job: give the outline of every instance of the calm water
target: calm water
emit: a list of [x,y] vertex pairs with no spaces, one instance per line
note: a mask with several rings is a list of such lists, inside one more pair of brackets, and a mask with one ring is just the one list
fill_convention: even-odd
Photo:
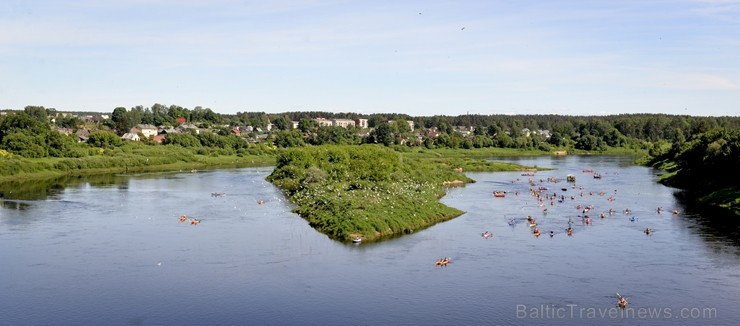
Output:
[[[31,190],[5,189],[0,210],[0,325],[458,325],[493,324],[734,325],[740,316],[740,249],[737,224],[707,220],[710,215],[726,214],[682,205],[673,196],[674,190],[654,183],[659,171],[633,165],[622,157],[517,158],[518,163],[556,168],[531,177],[549,193],[565,196],[563,203],[546,201],[542,207],[529,192],[528,177],[515,173],[469,173],[478,183],[450,190],[442,202],[468,212],[462,216],[411,235],[376,243],[355,245],[336,242],[311,229],[304,220],[294,214],[279,190],[263,180],[272,168],[228,170],[68,180],[52,186],[39,185]],[[547,182],[548,176],[563,179],[572,172],[584,194],[564,182]],[[577,205],[591,205],[592,225],[583,225]],[[536,239],[524,221],[528,214],[537,219],[542,235]],[[627,311],[615,310],[616,291],[631,301]],[[180,214],[202,219],[200,225],[178,222]],[[447,255],[453,262],[446,268],[435,267],[434,261]],[[581,170],[590,168],[604,175],[598,180]],[[507,191],[506,198],[492,198],[493,190]],[[573,222],[573,237],[566,236],[569,217]],[[612,208],[617,212],[602,219],[599,214]],[[494,234],[489,240],[480,236],[486,229]],[[642,231],[649,227],[655,231],[649,237]],[[223,197],[212,197],[211,192],[225,192]],[[510,218],[520,222],[509,227]],[[657,206],[667,210],[658,215]],[[674,217],[672,208],[682,213]]]

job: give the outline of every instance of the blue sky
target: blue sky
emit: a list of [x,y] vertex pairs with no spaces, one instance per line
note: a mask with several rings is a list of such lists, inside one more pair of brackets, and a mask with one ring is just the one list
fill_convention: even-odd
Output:
[[541,114],[596,115],[628,113],[660,113],[711,116],[740,115],[740,0],[585,0],[521,1],[511,0],[461,1],[225,0],[5,0],[0,3],[0,109],[21,109],[27,105],[41,105],[63,111],[112,111],[114,107],[159,104],[209,108],[219,113],[309,111],[376,113],[398,112],[415,116],[473,114]]

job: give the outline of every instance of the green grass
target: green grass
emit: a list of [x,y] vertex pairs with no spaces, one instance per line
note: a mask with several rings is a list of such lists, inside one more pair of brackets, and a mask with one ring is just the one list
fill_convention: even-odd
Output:
[[110,149],[99,149],[96,155],[77,158],[47,158],[29,159],[16,156],[6,156],[0,157],[0,183],[11,181],[47,179],[67,175],[88,175],[118,173],[170,171],[211,168],[261,166],[275,165],[275,156],[270,154],[254,155],[245,154],[241,155],[205,155],[197,154],[196,150],[175,146],[140,146],[134,145],[129,147]]

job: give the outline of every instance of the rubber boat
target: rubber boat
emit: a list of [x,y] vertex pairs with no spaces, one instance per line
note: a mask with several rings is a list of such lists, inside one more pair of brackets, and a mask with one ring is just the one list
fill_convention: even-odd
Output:
[[448,265],[450,262],[450,258],[446,257],[442,259],[436,261],[436,266],[440,266],[444,267]]

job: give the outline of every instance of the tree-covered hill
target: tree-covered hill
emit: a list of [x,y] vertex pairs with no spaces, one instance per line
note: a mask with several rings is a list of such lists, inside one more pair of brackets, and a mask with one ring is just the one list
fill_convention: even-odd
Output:
[[740,212],[740,168],[740,130],[730,130],[722,128],[719,128],[695,135],[685,142],[676,142],[667,150],[663,153],[657,153],[648,163],[669,172],[660,180],[665,184],[686,190],[686,196],[708,203],[730,208]]

